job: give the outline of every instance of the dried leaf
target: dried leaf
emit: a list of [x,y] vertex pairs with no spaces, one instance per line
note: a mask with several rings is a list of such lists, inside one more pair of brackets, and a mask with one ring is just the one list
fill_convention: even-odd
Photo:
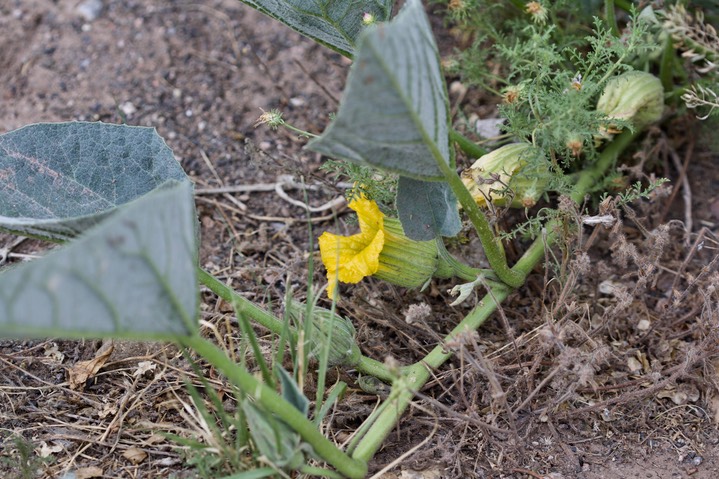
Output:
[[442,472],[440,468],[435,467],[434,467],[420,471],[416,471],[409,469],[403,470],[400,475],[398,479],[438,479],[442,476]]
[[52,359],[58,363],[62,363],[65,358],[64,353],[60,352],[57,344],[53,342],[45,348],[44,352],[44,356]]
[[157,364],[151,361],[143,361],[139,362],[136,371],[132,372],[134,377],[138,377],[143,375],[147,372],[156,370]]
[[103,407],[101,411],[97,411],[97,414],[100,419],[104,418],[108,416],[113,416],[117,413],[118,409],[116,403],[108,403],[103,406]]
[[60,452],[65,448],[60,444],[54,444],[48,445],[46,442],[42,441],[39,450],[37,450],[38,455],[42,458],[46,458],[56,453]]
[[90,360],[77,362],[68,372],[69,376],[69,387],[72,389],[77,389],[81,387],[102,368],[110,356],[114,348],[112,340],[104,341],[100,348],[96,353],[94,358]]
[[636,373],[642,370],[643,368],[642,364],[638,359],[634,357],[630,357],[627,361],[627,366],[629,370],[633,373]]
[[708,402],[709,409],[712,413],[711,416],[715,424],[715,425],[719,425],[719,396],[713,396]]
[[678,405],[682,405],[688,402],[696,402],[699,398],[700,395],[698,389],[693,384],[681,383],[674,387],[660,391],[656,396],[661,399],[666,398],[671,399],[674,404]]
[[88,479],[95,478],[103,476],[103,469],[93,466],[91,467],[86,467],[78,469],[74,471],[74,475],[75,479]]
[[127,459],[134,464],[139,464],[147,458],[147,453],[135,447],[132,447],[124,451],[122,455]]

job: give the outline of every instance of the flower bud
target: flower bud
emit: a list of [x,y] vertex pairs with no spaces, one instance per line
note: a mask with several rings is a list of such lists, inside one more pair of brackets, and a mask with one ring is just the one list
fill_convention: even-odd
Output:
[[[664,95],[661,81],[656,77],[648,73],[639,71],[629,71],[609,80],[597,104],[597,110],[611,119],[629,121],[636,130],[640,130],[660,119],[664,109]],[[617,131],[616,125],[608,125],[606,128],[609,133],[613,133]]]
[[[355,340],[356,331],[351,321],[325,308],[312,307],[312,316],[311,353],[313,357],[320,358],[328,341],[330,342],[328,360],[329,366],[354,366],[360,361],[361,352]],[[303,324],[303,318],[308,309],[305,304],[292,300],[288,307],[289,316],[298,324]]]
[[504,206],[510,201],[510,207],[530,207],[534,205],[544,192],[548,182],[546,165],[542,164],[538,169],[533,166],[533,171],[529,171],[529,160],[537,155],[537,151],[530,143],[514,143],[499,148],[481,157],[469,168],[462,172],[462,180],[479,206],[486,206],[488,201],[497,206]]
[[565,145],[566,147],[571,153],[576,159],[581,155],[583,148],[584,143],[582,137],[576,134],[570,134],[567,138]]

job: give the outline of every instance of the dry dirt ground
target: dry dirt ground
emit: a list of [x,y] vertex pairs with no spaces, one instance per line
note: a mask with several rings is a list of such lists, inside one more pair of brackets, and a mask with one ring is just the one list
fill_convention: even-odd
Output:
[[[435,375],[417,408],[407,415],[370,466],[375,472],[432,434],[427,443],[382,477],[631,478],[719,478],[719,300],[715,234],[719,217],[717,155],[705,148],[697,123],[680,119],[667,128],[650,132],[645,143],[645,167],[673,179],[674,192],[616,212],[624,220],[611,230],[585,230],[571,255],[557,249],[546,270],[539,270],[475,336],[456,346],[458,356]],[[82,120],[154,126],[198,185],[197,203],[202,229],[201,264],[254,300],[274,309],[289,283],[301,289],[307,274],[308,224],[304,210],[289,200],[304,198],[291,182],[302,179],[314,188],[307,192],[310,205],[319,206],[343,195],[318,169],[320,158],[301,150],[302,140],[287,132],[252,127],[261,109],[280,108],[289,122],[310,132],[321,132],[336,107],[350,62],[235,1],[103,0],[96,18],[83,18],[79,0],[0,0],[0,133],[34,122]],[[49,340],[0,342],[0,467],[3,477],[20,477],[18,436],[31,444],[36,477],[91,477],[124,478],[194,477],[184,457],[160,432],[192,434],[191,422],[181,404],[188,401],[181,379],[189,369],[174,349],[139,343]],[[390,354],[403,364],[417,361],[470,307],[447,308],[449,281],[436,283],[424,294],[369,281],[357,285],[339,306],[355,323],[364,353],[381,360]],[[330,432],[338,438],[354,429],[370,410],[377,398],[355,389],[337,410]],[[225,307],[207,292],[202,317],[224,340],[238,336]],[[9,251],[8,263],[26,260],[46,250],[48,245],[0,234],[0,247]],[[312,233],[336,228],[345,208],[311,213]],[[100,370],[81,382],[73,374],[104,347],[111,349]],[[408,324],[405,315],[411,305],[428,305],[431,313]],[[479,110],[471,90],[460,107],[467,115]],[[515,258],[523,243],[518,242],[507,249]],[[356,378],[351,371],[341,377],[353,387]],[[679,220],[693,224],[689,237]],[[464,251],[476,246],[470,237]],[[225,194],[222,187],[241,187]]]

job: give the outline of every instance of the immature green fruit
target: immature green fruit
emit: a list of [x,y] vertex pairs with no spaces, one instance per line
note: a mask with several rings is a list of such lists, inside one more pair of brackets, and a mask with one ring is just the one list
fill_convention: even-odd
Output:
[[479,206],[487,206],[488,201],[497,206],[503,206],[509,204],[513,207],[532,207],[545,191],[548,184],[547,165],[541,162],[532,161],[530,171],[530,160],[537,160],[538,150],[529,143],[514,143],[499,148],[481,157],[469,168],[462,172],[462,180]]
[[[320,358],[328,341],[330,345],[329,349],[328,362],[329,366],[355,366],[361,358],[361,352],[355,340],[356,331],[350,320],[324,308],[314,307],[312,311],[311,353],[316,359]],[[304,316],[308,310],[306,305],[293,300],[289,306],[288,312],[297,324],[303,324]]]
[[405,236],[400,221],[395,218],[384,218],[384,226],[385,242],[379,256],[379,268],[373,276],[398,286],[409,288],[419,288],[426,284],[433,276],[438,266],[438,249],[435,241],[414,241]]
[[[604,113],[608,118],[629,121],[636,130],[640,130],[660,119],[664,109],[664,95],[661,81],[656,77],[648,73],[639,71],[630,71],[613,78],[608,82],[603,93],[597,102],[597,111]],[[614,133],[618,130],[615,125],[608,125],[607,133]]]

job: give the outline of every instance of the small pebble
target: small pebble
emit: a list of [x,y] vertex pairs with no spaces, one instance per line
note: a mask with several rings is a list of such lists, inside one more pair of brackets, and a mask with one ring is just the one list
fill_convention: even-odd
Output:
[[94,21],[101,15],[103,8],[103,4],[102,0],[85,0],[77,6],[76,11],[85,21],[90,22]]
[[467,88],[465,85],[458,81],[455,81],[450,84],[449,88],[449,92],[450,94],[460,96],[466,94]]
[[475,130],[477,134],[484,138],[492,138],[500,135],[501,131],[500,127],[505,119],[499,118],[488,118],[486,119],[477,119],[474,124]]
[[137,110],[133,103],[129,101],[120,104],[119,108],[123,113],[128,118],[132,116]]

